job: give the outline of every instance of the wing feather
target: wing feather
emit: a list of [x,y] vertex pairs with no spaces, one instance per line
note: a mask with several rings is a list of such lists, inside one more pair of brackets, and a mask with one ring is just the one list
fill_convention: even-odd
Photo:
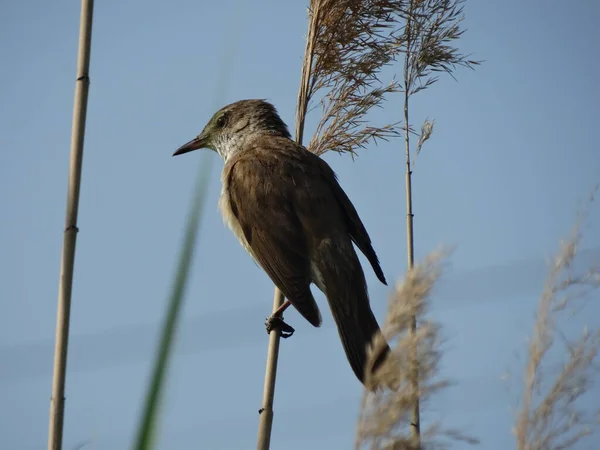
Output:
[[382,270],[376,253],[372,245],[371,239],[354,206],[338,182],[336,174],[326,162],[314,154],[307,152],[313,156],[316,164],[321,172],[322,176],[334,194],[341,209],[344,215],[348,233],[355,244],[366,257],[373,269],[377,277],[383,284],[387,285],[386,279]]
[[227,192],[232,211],[256,260],[275,284],[298,311],[314,326],[321,325],[321,315],[310,290],[310,262],[308,256],[306,239],[300,223],[293,210],[290,197],[293,193],[290,189],[291,180],[279,179],[277,188],[273,184],[273,175],[270,171],[268,161],[240,157],[230,167],[227,182]]

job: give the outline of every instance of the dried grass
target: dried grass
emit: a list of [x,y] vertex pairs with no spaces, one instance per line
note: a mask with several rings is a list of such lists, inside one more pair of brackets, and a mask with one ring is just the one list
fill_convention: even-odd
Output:
[[[309,7],[309,23],[298,98],[297,123],[303,123],[311,102],[318,92],[323,91],[320,102],[322,113],[308,149],[320,155],[330,150],[355,154],[356,149],[365,147],[368,142],[398,136],[401,122],[390,123],[382,126],[368,126],[364,117],[373,107],[381,107],[389,93],[404,91],[406,98],[430,86],[438,80],[436,73],[445,72],[452,76],[453,71],[459,66],[471,68],[480,63],[459,52],[452,44],[462,36],[463,6],[464,0],[311,0]],[[403,82],[394,80],[384,83],[379,79],[382,69],[396,60],[402,53],[405,57]],[[433,122],[424,124],[428,135],[420,134],[421,145],[431,134]],[[405,120],[403,128],[406,133],[415,133]]]
[[[441,350],[440,325],[428,319],[429,297],[442,271],[442,263],[447,254],[445,250],[428,255],[425,261],[407,272],[405,279],[398,283],[390,299],[386,318],[382,328],[384,337],[390,342],[393,357],[388,359],[381,369],[366,380],[367,386],[376,385],[392,385],[397,387],[393,390],[382,390],[372,393],[365,389],[363,396],[355,444],[356,449],[416,450],[425,446],[442,448],[453,440],[476,444],[476,440],[456,430],[444,429],[440,423],[433,423],[424,430],[418,440],[407,431],[410,424],[413,407],[416,400],[426,401],[432,396],[448,386],[449,382],[440,376],[439,369]],[[371,355],[377,355],[384,344],[382,336],[376,336]],[[401,368],[415,368],[418,362],[419,371],[418,391],[414,390],[413,372]],[[420,326],[414,334],[411,330],[412,319],[416,316],[420,318]]]
[[[594,372],[593,364],[600,349],[600,329],[591,330],[585,329],[580,337],[573,340],[566,338],[560,330],[559,322],[570,312],[579,309],[581,299],[600,287],[600,266],[591,267],[582,273],[575,270],[574,265],[581,240],[580,225],[583,217],[579,217],[567,241],[561,241],[560,248],[550,266],[548,277],[539,300],[533,335],[529,344],[522,400],[513,432],[516,437],[518,450],[562,450],[571,448],[588,435],[599,425],[600,407],[593,411],[585,408],[581,401],[592,385]],[[566,357],[561,368],[554,377],[548,376],[551,372],[549,353],[557,350],[566,352]]]
[[430,86],[440,78],[436,73],[444,72],[453,77],[453,72],[459,67],[473,68],[481,62],[469,59],[469,55],[462,54],[452,44],[461,37],[465,30],[461,28],[464,17],[464,4],[466,0],[413,0],[408,2],[406,14],[407,19],[398,42],[403,47],[402,52],[405,56],[404,89],[408,95],[412,95]]
[[368,142],[398,136],[397,124],[388,124],[380,127],[368,126],[364,116],[374,107],[381,106],[386,96],[399,90],[399,85],[394,81],[383,83],[378,78],[383,67],[392,62],[400,50],[395,32],[398,26],[398,17],[402,15],[407,1],[391,0],[311,0],[309,8],[309,25],[304,60],[302,81],[299,94],[299,114],[305,114],[311,101],[318,92],[322,93],[321,101],[322,115],[307,149],[319,155],[330,150],[355,154],[356,149],[365,147]]
[[445,73],[455,78],[453,72],[460,67],[473,69],[482,62],[468,58],[470,55],[463,54],[453,45],[464,33],[465,29],[461,28],[464,17],[464,4],[466,0],[410,0],[407,4],[403,26],[394,32],[397,36],[398,51],[404,55],[403,77],[402,90],[404,94],[404,127],[407,165],[410,169],[415,164],[410,158],[410,134],[417,135],[417,143],[415,157],[421,152],[423,144],[432,136],[434,121],[426,119],[421,127],[420,133],[416,132],[409,123],[409,97],[429,87],[439,80],[439,73]]

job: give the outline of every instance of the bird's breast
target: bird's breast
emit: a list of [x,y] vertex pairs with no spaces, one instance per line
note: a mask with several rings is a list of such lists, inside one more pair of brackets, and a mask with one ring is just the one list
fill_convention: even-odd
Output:
[[240,225],[231,208],[230,197],[227,184],[224,183],[222,189],[220,199],[218,205],[221,212],[224,223],[231,229],[249,255],[256,261],[256,259]]

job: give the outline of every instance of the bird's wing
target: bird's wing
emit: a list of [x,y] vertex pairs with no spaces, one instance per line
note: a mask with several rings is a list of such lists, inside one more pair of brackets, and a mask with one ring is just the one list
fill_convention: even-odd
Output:
[[257,261],[291,304],[314,326],[320,326],[321,320],[319,309],[310,291],[311,273],[306,239],[300,223],[293,210],[291,199],[293,192],[293,182],[291,177],[283,177],[273,171],[274,167],[280,167],[269,160],[268,153],[265,159],[240,156],[229,162],[226,180],[231,212],[238,221],[249,246]]
[[[307,151],[296,149],[296,162],[292,165],[297,187],[293,195],[295,212],[305,231],[314,263],[322,280],[324,290],[346,354],[354,372],[361,382],[365,380],[365,370],[375,371],[385,359],[390,349],[386,345],[372,361],[368,359],[366,350],[372,343],[373,337],[381,331],[370,306],[368,292],[363,270],[353,246],[353,242],[365,253],[380,280],[386,282],[367,233],[354,207],[338,183],[333,172],[323,160]],[[370,367],[366,367],[367,362],[373,363]]]
[[371,265],[377,277],[383,284],[387,285],[387,283],[375,251],[372,246],[371,239],[360,218],[354,206],[338,182],[336,174],[324,160],[308,151],[306,152],[311,155],[315,165],[318,166],[321,175],[324,179],[335,196],[339,205],[342,209],[348,232],[352,240],[361,251],[367,258]]

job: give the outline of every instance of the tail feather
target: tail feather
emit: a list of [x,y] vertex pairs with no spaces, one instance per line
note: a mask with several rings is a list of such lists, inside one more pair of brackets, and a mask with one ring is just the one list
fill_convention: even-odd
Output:
[[[351,241],[333,242],[330,238],[322,241],[317,250],[315,257],[315,262],[320,273],[321,280],[342,344],[351,367],[357,378],[364,384],[365,380],[368,349],[375,335],[381,332],[380,328],[370,306],[365,276]],[[391,351],[387,343],[370,366],[368,370],[375,372]]]

